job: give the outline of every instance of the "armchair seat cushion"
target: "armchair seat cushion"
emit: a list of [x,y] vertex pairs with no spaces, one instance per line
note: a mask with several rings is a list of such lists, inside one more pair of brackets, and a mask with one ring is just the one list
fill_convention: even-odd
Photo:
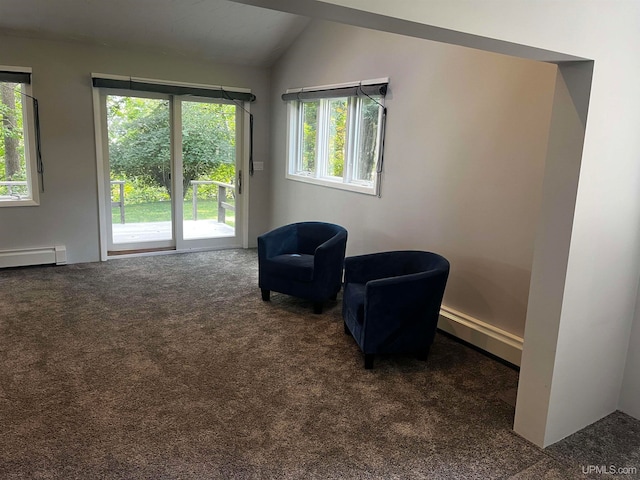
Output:
[[355,313],[355,319],[361,326],[364,322],[364,309],[366,285],[361,283],[350,283],[345,286],[343,297],[343,302],[349,305],[351,312]]
[[291,253],[287,254],[278,255],[267,260],[266,267],[272,275],[285,277],[295,281],[305,282],[309,282],[313,281],[314,262],[314,255]]

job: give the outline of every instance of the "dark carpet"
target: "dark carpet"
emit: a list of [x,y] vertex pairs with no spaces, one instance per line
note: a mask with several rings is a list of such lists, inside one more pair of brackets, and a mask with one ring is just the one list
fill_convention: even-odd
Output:
[[[580,449],[583,438],[542,451],[512,432],[517,371],[439,333],[428,362],[401,356],[376,357],[375,370],[363,370],[363,358],[352,338],[343,332],[339,300],[327,305],[322,315],[313,315],[311,303],[274,293],[270,303],[262,302],[257,284],[257,257],[253,249],[115,259],[102,263],[0,270],[0,479],[536,479],[599,478],[584,474],[582,467],[606,457],[594,457],[593,449]],[[638,461],[640,442],[635,434],[619,462]],[[640,422],[617,412],[611,421],[637,433]],[[597,443],[600,434],[580,433]]]

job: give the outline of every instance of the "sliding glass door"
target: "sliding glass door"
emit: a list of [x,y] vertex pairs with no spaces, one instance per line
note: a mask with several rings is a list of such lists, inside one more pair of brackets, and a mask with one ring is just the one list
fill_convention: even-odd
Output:
[[109,226],[110,238],[109,251],[118,251],[169,248],[175,247],[175,243],[172,225],[171,178],[172,167],[171,144],[171,111],[169,99],[163,98],[148,98],[136,96],[106,95],[108,144],[108,193],[111,212]]
[[103,111],[103,152],[105,172],[107,255],[171,249],[184,250],[198,248],[240,246],[242,186],[241,182],[242,134],[243,110],[232,101],[136,92],[102,91],[100,98]]
[[189,101],[180,101],[182,124],[182,154],[183,216],[183,239],[195,242],[211,238],[234,237],[236,232],[236,183],[237,175],[236,160],[238,156],[236,139],[237,109],[236,105],[207,101]]

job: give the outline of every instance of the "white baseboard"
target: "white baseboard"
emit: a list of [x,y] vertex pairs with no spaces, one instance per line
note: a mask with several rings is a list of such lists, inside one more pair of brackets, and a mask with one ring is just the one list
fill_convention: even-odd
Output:
[[463,340],[516,366],[520,366],[523,343],[523,338],[510,333],[465,314],[443,305],[441,308],[438,328],[443,331]]
[[0,268],[50,264],[63,265],[67,263],[66,252],[65,246],[53,246],[51,247],[32,248],[0,251]]

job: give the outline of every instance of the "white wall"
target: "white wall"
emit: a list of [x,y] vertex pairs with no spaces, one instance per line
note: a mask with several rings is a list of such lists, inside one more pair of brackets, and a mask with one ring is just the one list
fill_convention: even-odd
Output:
[[[629,342],[636,301],[640,259],[640,138],[636,132],[640,121],[640,91],[636,85],[640,74],[640,57],[636,51],[640,40],[640,3],[630,0],[604,2],[597,0],[531,1],[471,0],[392,1],[380,0],[302,0],[291,6],[280,0],[250,0],[245,2],[332,20],[455,43],[538,58],[558,58],[554,51],[595,61],[584,139],[575,132],[585,113],[584,84],[589,82],[591,64],[576,73],[562,66],[554,99],[554,117],[568,119],[574,141],[561,142],[562,125],[558,123],[553,134],[557,147],[549,150],[547,172],[556,171],[563,177],[578,171],[567,184],[572,191],[578,181],[577,195],[562,195],[563,184],[545,175],[545,190],[561,203],[544,202],[542,211],[533,270],[538,272],[537,286],[549,281],[554,312],[545,306],[545,288],[531,290],[515,430],[538,445],[547,446],[619,408],[637,414],[639,398],[633,401],[633,408],[620,400],[620,392],[633,390],[632,378],[640,376],[634,368],[640,345]],[[563,218],[562,232],[570,228],[570,238],[558,234],[564,243],[552,247],[554,221]],[[547,321],[552,344],[540,332]],[[524,391],[531,396],[528,406],[520,405]],[[544,360],[550,346],[551,360]],[[537,47],[536,52],[518,45]],[[538,317],[541,313],[551,314],[547,319]],[[554,215],[553,209],[559,209],[563,215]],[[567,169],[563,169],[563,148]],[[552,259],[560,260],[554,269]],[[511,43],[496,43],[489,38]],[[625,364],[629,367],[623,380]]]
[[[40,194],[40,207],[0,208],[0,250],[57,245],[66,245],[69,263],[99,261],[98,230],[98,206],[91,78],[91,72],[126,75],[177,81],[251,88],[258,98],[251,108],[255,116],[255,161],[264,161],[268,150],[269,75],[267,69],[219,65],[208,62],[146,51],[122,50],[70,42],[45,41],[13,36],[0,36],[0,65],[33,67],[33,94],[39,99],[43,158],[45,170],[45,192]],[[259,170],[251,180],[249,239],[255,244],[255,236],[265,228],[268,187],[266,175]]]
[[637,418],[640,418],[640,327],[640,294],[638,297],[638,304],[636,308],[636,317],[630,338],[630,345],[625,372],[625,376],[623,386],[620,403],[620,409],[625,412]]
[[[523,336],[535,231],[537,222],[555,76],[555,66],[328,22],[313,22],[273,69],[273,152],[270,167],[273,189],[272,226],[308,219],[321,219],[342,224],[349,230],[348,255],[395,249],[423,249],[439,252],[450,260],[452,267],[444,302],[446,306],[519,336]],[[286,107],[279,97],[287,88],[337,83],[390,76],[386,105],[388,109],[382,198],[286,180]]]

